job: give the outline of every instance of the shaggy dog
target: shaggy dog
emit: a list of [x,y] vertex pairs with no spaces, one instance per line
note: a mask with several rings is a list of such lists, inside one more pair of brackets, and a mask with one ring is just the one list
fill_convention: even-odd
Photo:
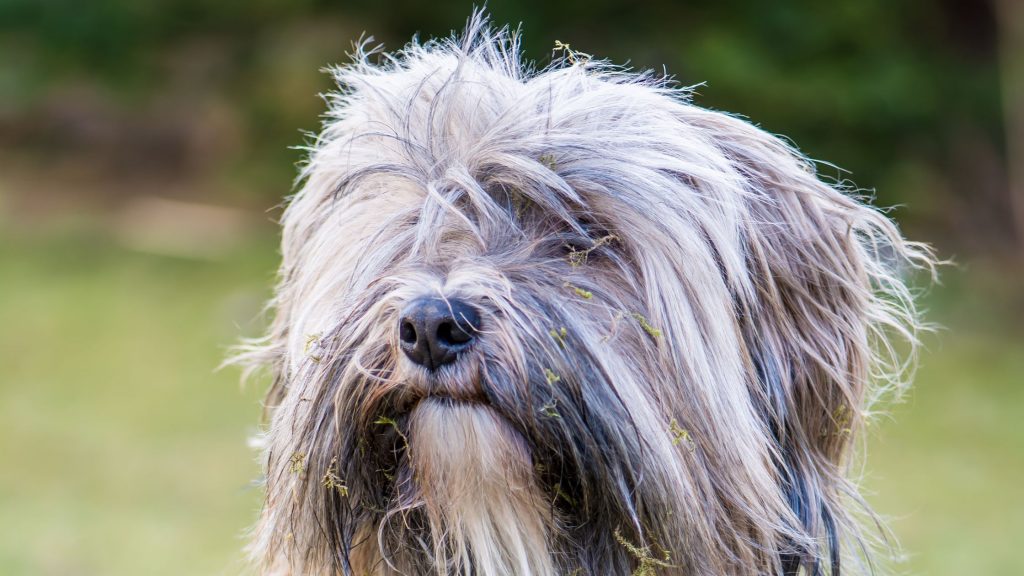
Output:
[[522,65],[515,34],[492,30],[477,16],[462,39],[411,44],[393,55],[358,48],[351,64],[333,71],[340,86],[302,174],[302,185],[283,213],[283,255],[270,335],[247,346],[238,359],[273,371],[265,435],[266,498],[251,548],[266,574],[693,575],[832,574],[869,570],[869,540],[859,528],[857,489],[847,477],[851,451],[873,398],[902,385],[920,326],[903,273],[932,265],[927,248],[904,240],[891,220],[849,193],[818,180],[813,165],[783,141],[733,116],[700,108],[669,81],[616,68],[561,45],[563,58],[539,72]]

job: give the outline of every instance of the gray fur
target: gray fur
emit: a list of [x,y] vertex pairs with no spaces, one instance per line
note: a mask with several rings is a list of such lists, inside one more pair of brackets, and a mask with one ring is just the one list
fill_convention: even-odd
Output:
[[[273,371],[265,436],[266,500],[250,550],[267,574],[628,574],[647,565],[661,574],[712,575],[866,572],[869,543],[856,517],[857,489],[847,477],[851,450],[874,398],[903,386],[921,327],[903,273],[933,266],[928,248],[904,240],[890,219],[848,192],[820,182],[811,163],[782,141],[737,118],[692,105],[686,90],[575,54],[537,73],[520,64],[515,35],[490,29],[476,16],[462,39],[414,44],[391,56],[360,48],[349,65],[333,70],[339,87],[283,219],[283,256],[270,334],[243,347],[237,361]],[[432,378],[402,356],[397,345],[397,314],[405,302],[422,295],[456,296],[481,308],[483,332],[469,356]]]

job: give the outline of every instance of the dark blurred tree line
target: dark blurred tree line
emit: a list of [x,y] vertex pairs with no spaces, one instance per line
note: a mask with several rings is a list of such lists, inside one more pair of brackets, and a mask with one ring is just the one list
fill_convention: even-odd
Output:
[[[571,43],[574,48],[638,68],[664,68],[684,85],[699,84],[697,104],[742,114],[771,132],[787,135],[811,157],[835,163],[821,166],[822,175],[875,191],[881,205],[907,205],[896,213],[912,234],[930,239],[951,252],[1020,257],[1024,252],[1024,0],[725,0],[628,2],[603,0],[490,0],[488,7],[496,23],[522,23],[526,55],[541,65],[549,61],[555,39]],[[393,49],[418,32],[422,38],[461,28],[474,3],[467,1],[440,3],[400,0],[355,3],[303,0],[0,0],[0,169],[38,170],[41,177],[70,176],[97,195],[133,194],[156,182],[178,182],[177,191],[213,190],[214,200],[271,204],[289,190],[303,130],[316,130],[323,104],[315,95],[331,88],[321,66],[344,61],[353,40],[366,32]]]

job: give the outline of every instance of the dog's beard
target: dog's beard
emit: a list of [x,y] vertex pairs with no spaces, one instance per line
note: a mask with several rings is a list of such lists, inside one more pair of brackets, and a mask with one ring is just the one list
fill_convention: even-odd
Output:
[[473,573],[503,575],[531,574],[548,575],[555,574],[549,547],[553,511],[537,485],[530,453],[523,438],[494,410],[484,405],[441,399],[429,399],[417,405],[410,417],[410,448],[414,482],[429,526],[434,566],[441,573],[461,573],[473,566]]
[[[351,405],[353,413],[362,415],[362,429],[347,432],[357,437],[354,453],[348,453],[349,477],[362,479],[357,492],[371,496],[371,506],[355,501],[356,492],[349,493],[351,508],[340,510],[338,521],[349,532],[366,536],[365,542],[352,542],[352,567],[356,574],[374,567],[412,574],[556,574],[550,547],[557,524],[553,521],[556,512],[539,484],[527,439],[513,425],[529,407],[518,407],[519,412],[503,415],[490,402],[499,395],[473,362],[469,365],[433,376],[418,371],[394,378],[394,385],[387,393],[369,396],[361,406]],[[388,386],[379,379],[361,382],[366,387]],[[341,541],[340,555],[348,553]]]

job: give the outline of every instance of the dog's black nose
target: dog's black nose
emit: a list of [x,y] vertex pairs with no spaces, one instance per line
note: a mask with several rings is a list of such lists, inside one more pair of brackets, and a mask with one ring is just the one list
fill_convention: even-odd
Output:
[[480,328],[479,313],[471,306],[455,298],[446,299],[426,297],[414,300],[408,304],[402,312],[399,324],[400,345],[406,356],[414,362],[432,370],[454,361],[461,352],[469,347]]

